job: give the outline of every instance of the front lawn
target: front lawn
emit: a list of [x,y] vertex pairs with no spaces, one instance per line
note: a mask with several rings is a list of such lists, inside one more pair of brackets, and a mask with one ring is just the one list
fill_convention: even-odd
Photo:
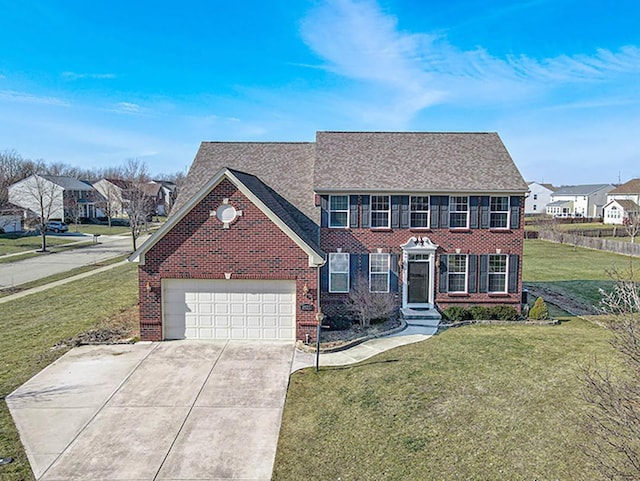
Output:
[[575,319],[556,326],[470,326],[448,330],[426,341],[392,350],[353,366],[323,369],[317,374],[308,369],[292,374],[287,397],[275,465],[274,480],[472,480],[597,479],[580,457],[580,444],[585,438],[579,413],[586,407],[578,398],[580,366],[589,363],[597,354],[599,361],[611,361],[614,355],[604,330],[585,321]]
[[[135,306],[137,302],[137,273],[135,264],[126,264],[105,272],[39,293],[2,304],[0,326],[0,399],[4,397],[63,354],[68,348],[52,349],[60,341],[73,337],[91,328],[102,321],[117,317],[120,313]],[[0,480],[33,480],[30,468],[6,404],[3,400],[0,404],[0,457],[14,457],[14,463],[0,467]]]
[[129,234],[130,230],[128,226],[115,226],[109,227],[108,225],[86,224],[69,224],[69,232],[79,232],[91,235],[114,235]]
[[[41,247],[41,237],[38,235],[31,235],[15,234],[0,234],[0,256],[21,252],[25,252],[40,249]],[[75,237],[51,236],[47,235],[47,246],[50,247],[63,245],[75,242],[83,239]]]

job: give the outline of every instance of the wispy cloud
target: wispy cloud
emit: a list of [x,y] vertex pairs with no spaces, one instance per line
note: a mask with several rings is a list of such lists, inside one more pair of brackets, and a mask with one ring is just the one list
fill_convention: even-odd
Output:
[[[381,116],[399,125],[407,123],[417,112],[436,104],[497,103],[527,98],[532,91],[545,92],[571,83],[606,82],[625,74],[636,74],[640,72],[640,49],[634,46],[625,46],[616,51],[601,49],[590,55],[565,55],[552,58],[533,58],[525,54],[500,58],[493,55],[484,49],[462,50],[449,43],[445,37],[430,33],[410,33],[399,30],[396,17],[386,13],[372,0],[330,0],[311,12],[302,23],[301,34],[307,45],[323,60],[325,69],[379,91],[376,105],[364,110],[369,117]],[[365,95],[359,100],[357,95],[350,98],[349,102],[366,103]],[[369,98],[373,92],[365,90]]]
[[112,73],[79,73],[70,71],[66,71],[59,74],[65,79],[71,80],[88,79],[112,79],[116,78],[116,75]]
[[0,90],[0,100],[14,102],[36,104],[40,104],[56,106],[70,106],[69,102],[59,98],[46,96],[39,96],[27,93],[10,90]]
[[127,113],[140,113],[141,111],[141,107],[139,104],[128,102],[121,102],[117,104],[117,109],[115,110]]

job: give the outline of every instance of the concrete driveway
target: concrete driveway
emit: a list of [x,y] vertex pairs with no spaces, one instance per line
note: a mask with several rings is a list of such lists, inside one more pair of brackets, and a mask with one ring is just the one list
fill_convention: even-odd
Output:
[[230,480],[234,479],[267,480],[271,477],[281,419],[294,351],[293,343],[235,341],[221,342],[173,341],[116,346],[86,346],[74,349],[28,381],[6,399],[37,479],[46,481],[63,480]]
[[[131,253],[132,247],[132,241],[130,237],[120,236],[100,236],[100,243],[80,248],[40,255],[28,259],[0,264],[0,289],[12,287],[80,267],[93,264],[122,255]],[[89,235],[86,240],[93,239]],[[143,242],[140,240],[139,245]]]

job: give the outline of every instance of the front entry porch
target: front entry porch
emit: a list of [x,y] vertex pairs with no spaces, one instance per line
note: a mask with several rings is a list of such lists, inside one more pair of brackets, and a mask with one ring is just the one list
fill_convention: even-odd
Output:
[[435,266],[436,258],[435,254],[438,246],[432,243],[428,237],[411,237],[407,243],[401,246],[402,250],[402,306],[401,310],[403,317],[409,325],[437,325],[442,317],[435,308],[434,298],[435,294]]

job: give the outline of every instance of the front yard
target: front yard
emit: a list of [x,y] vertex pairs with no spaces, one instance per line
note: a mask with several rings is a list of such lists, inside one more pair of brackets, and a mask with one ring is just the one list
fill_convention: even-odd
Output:
[[613,353],[606,341],[605,331],[586,321],[574,319],[557,326],[470,326],[447,330],[427,341],[395,349],[353,366],[321,369],[318,375],[310,369],[294,373],[291,378],[280,436],[274,475],[274,480],[442,480],[597,479],[580,457],[580,443],[585,440],[580,415],[585,406],[578,397],[580,366],[588,364],[596,355],[600,361],[612,361]]

